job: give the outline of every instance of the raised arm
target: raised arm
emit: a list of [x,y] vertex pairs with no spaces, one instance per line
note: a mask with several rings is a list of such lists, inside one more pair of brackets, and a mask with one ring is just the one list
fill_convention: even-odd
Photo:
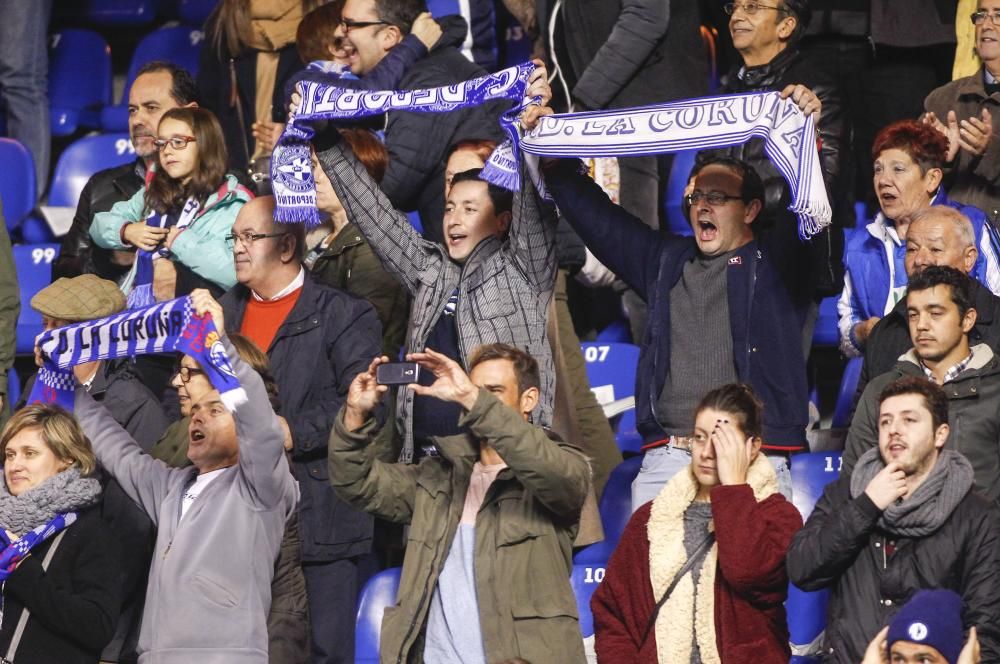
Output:
[[550,207],[543,208],[539,204],[539,198],[534,185],[522,162],[520,166],[522,189],[514,194],[512,219],[508,239],[508,244],[512,259],[531,284],[540,291],[551,290],[554,285],[558,267],[556,256],[555,241],[558,221]]
[[99,462],[118,482],[129,497],[137,503],[157,526],[160,506],[174,483],[182,482],[188,471],[169,468],[166,464],[143,453],[139,445],[111,416],[104,407],[96,402],[83,387],[76,388],[74,412],[92,446]]
[[386,269],[394,274],[412,293],[419,287],[421,274],[436,251],[434,244],[424,240],[410,224],[406,215],[395,209],[389,199],[354,156],[349,147],[342,140],[318,154],[318,158],[349,218],[364,235]]

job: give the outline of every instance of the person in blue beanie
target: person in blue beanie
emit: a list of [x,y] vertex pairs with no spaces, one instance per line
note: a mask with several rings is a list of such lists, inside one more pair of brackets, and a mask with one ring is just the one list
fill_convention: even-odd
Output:
[[886,661],[895,664],[973,664],[980,662],[980,650],[974,625],[970,628],[968,639],[965,639],[962,618],[963,601],[958,594],[950,590],[919,590],[872,641],[867,650],[863,664],[881,664]]

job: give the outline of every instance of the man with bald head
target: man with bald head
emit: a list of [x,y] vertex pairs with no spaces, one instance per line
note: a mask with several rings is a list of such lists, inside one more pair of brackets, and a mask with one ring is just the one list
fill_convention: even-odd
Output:
[[[946,206],[932,206],[914,216],[907,231],[905,265],[908,280],[926,267],[933,265],[948,266],[967,274],[971,273],[978,257],[973,227],[969,219],[956,209]],[[856,403],[871,379],[892,369],[898,359],[912,347],[907,320],[906,302],[904,297],[873,329],[866,344],[863,366],[855,398]],[[992,294],[987,287],[976,280],[971,285],[973,306],[978,315],[969,337],[972,344],[986,344],[995,351],[1000,351],[1000,298]]]
[[366,301],[315,281],[300,264],[304,251],[304,230],[300,224],[275,224],[273,196],[256,198],[241,209],[229,236],[238,284],[222,297],[226,330],[241,332],[268,354],[272,374],[278,386],[281,409],[292,434],[291,469],[301,488],[300,517],[301,548],[313,633],[322,637],[325,644],[336,644],[337,653],[324,653],[322,661],[353,661],[354,610],[359,588],[358,560],[370,553],[373,524],[372,518],[337,499],[327,479],[327,444],[336,413],[344,401],[351,382],[356,375],[366,370],[372,358],[381,354],[381,327],[373,307]]

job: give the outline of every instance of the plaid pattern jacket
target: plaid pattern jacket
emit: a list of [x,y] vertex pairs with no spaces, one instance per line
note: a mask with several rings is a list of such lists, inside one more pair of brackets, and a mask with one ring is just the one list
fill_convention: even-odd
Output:
[[[451,261],[444,246],[421,238],[403,213],[397,210],[345,145],[341,142],[319,154],[320,161],[350,219],[360,229],[388,272],[395,274],[413,296],[405,347],[412,352],[422,351],[432,329],[452,293],[459,288],[456,322],[463,364],[478,345],[499,342],[510,344],[531,354],[539,363],[541,374],[541,398],[532,420],[545,428],[551,425],[555,388],[554,364],[546,333],[546,312],[557,274],[555,251],[555,225],[543,220],[536,191],[526,173],[522,173],[523,191],[515,193],[510,231],[505,239],[490,238],[480,243],[462,265]],[[403,388],[397,400],[397,426],[403,437],[402,461],[411,462],[413,451],[412,417],[413,393]]]

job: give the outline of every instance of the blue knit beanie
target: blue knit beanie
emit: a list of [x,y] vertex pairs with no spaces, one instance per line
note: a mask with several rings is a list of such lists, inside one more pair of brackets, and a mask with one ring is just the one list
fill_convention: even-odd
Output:
[[916,593],[893,618],[890,624],[887,639],[887,645],[890,650],[893,644],[897,641],[925,644],[934,648],[951,664],[955,664],[964,644],[962,613],[963,606],[961,596],[950,590],[921,590]]

